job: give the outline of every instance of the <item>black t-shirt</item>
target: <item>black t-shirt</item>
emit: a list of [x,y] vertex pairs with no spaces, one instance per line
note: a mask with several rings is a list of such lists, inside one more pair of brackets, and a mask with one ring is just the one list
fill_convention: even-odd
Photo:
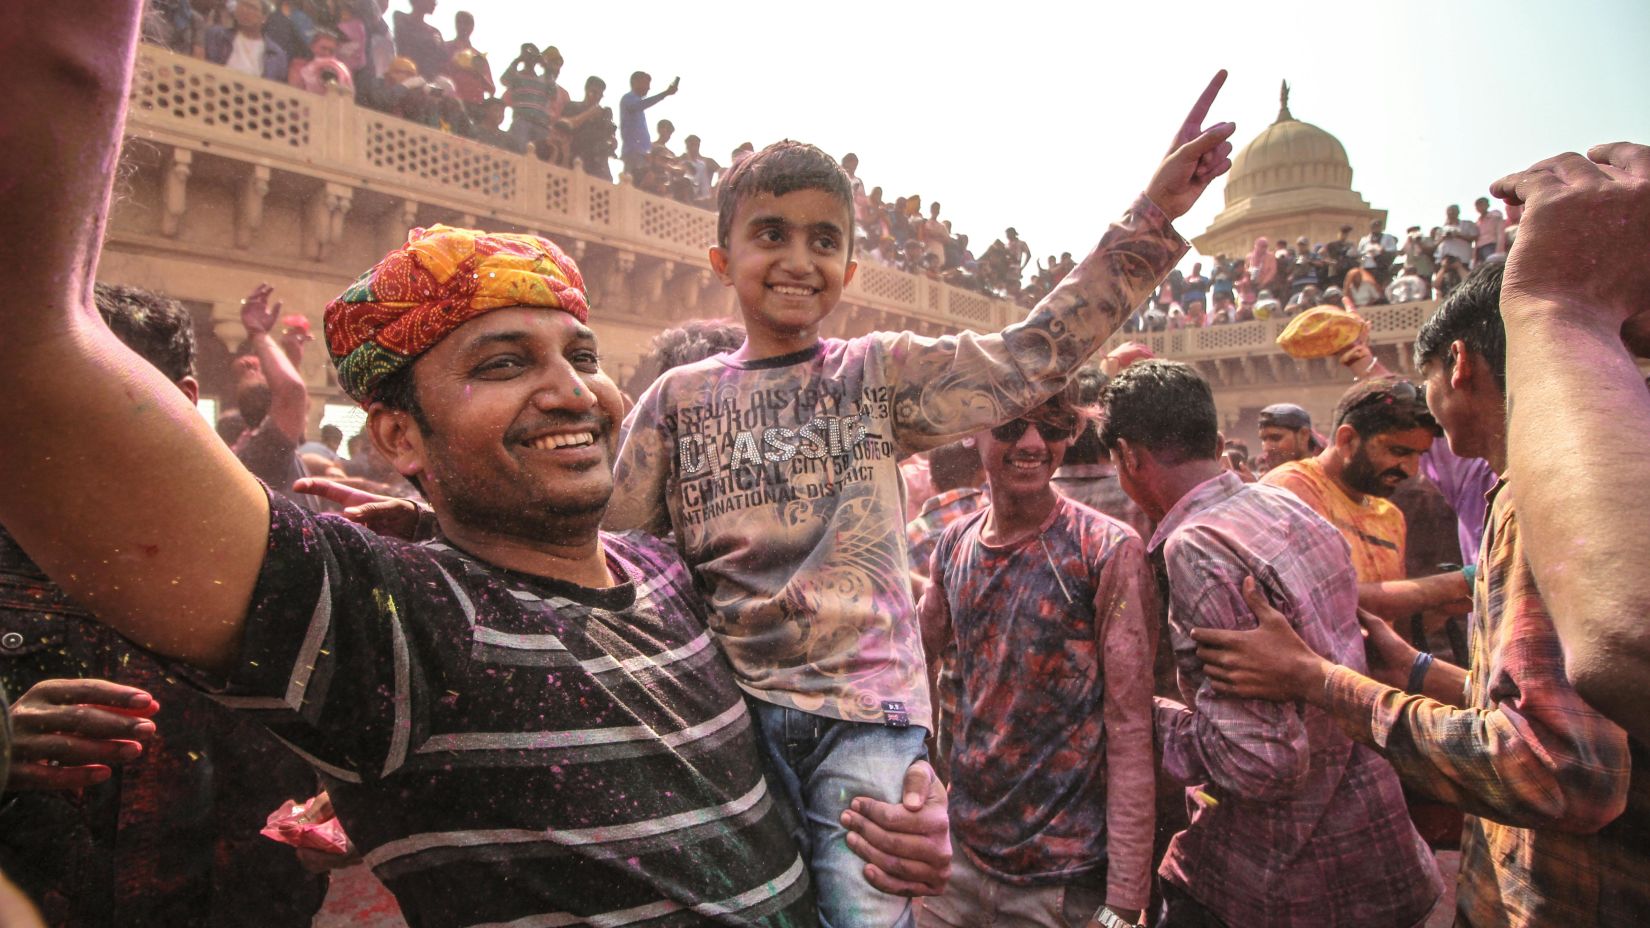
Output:
[[674,551],[655,538],[630,534],[601,536],[619,586],[596,591],[493,567],[438,542],[415,546],[381,538],[339,518],[311,516],[272,495],[269,546],[249,611],[243,647],[221,699],[252,714],[320,770],[345,829],[416,928],[510,922],[549,924],[644,920],[650,925],[719,921],[739,924],[812,925],[816,917],[806,869],[764,780],[744,699],[710,633],[689,573]]

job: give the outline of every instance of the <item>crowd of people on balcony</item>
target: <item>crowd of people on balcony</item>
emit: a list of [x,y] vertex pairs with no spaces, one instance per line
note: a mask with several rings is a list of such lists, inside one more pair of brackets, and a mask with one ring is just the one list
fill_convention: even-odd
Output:
[[1256,238],[1252,252],[1239,257],[1217,254],[1207,277],[1201,263],[1194,264],[1190,275],[1175,271],[1154,296],[1129,322],[1129,330],[1149,332],[1196,328],[1294,315],[1323,304],[1355,311],[1371,306],[1444,298],[1459,287],[1473,269],[1505,256],[1517,232],[1518,207],[1510,207],[1510,218],[1481,197],[1475,201],[1476,218],[1463,219],[1459,205],[1447,206],[1443,223],[1424,233],[1419,225],[1409,226],[1402,242],[1385,231],[1384,219],[1371,219],[1367,234],[1354,240],[1352,225],[1343,225],[1334,241],[1315,243],[1300,235],[1291,245],[1286,236]]
[[[720,176],[755,149],[748,141],[732,151],[725,166],[702,150],[699,136],[687,134],[676,149],[676,127],[670,119],[658,119],[650,132],[647,110],[679,91],[679,78],[652,94],[652,76],[640,70],[630,75],[617,112],[603,102],[609,89],[604,78],[589,75],[577,100],[560,80],[564,59],[557,47],[523,43],[518,54],[496,77],[488,54],[472,45],[475,18],[466,10],[455,13],[451,40],[430,20],[436,0],[408,0],[409,9],[389,12],[376,0],[152,0],[143,38],[150,43],[205,59],[255,77],[284,82],[317,94],[340,93],[367,107],[450,133],[565,167],[578,166],[593,177],[613,182],[612,161],[618,159],[637,189],[712,210]],[[967,235],[955,232],[935,201],[924,211],[920,194],[885,201],[881,187],[866,188],[857,176],[858,156],[849,153],[841,160],[855,184],[858,249],[861,259],[1031,306],[1075,265],[1070,254],[1034,263],[1030,249],[1012,227],[976,255]]]

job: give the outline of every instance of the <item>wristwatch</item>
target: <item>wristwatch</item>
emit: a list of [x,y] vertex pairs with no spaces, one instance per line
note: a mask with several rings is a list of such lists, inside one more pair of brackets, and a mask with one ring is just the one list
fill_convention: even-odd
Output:
[[1107,906],[1102,906],[1090,920],[1090,926],[1098,925],[1102,928],[1135,928],[1136,923],[1128,921]]

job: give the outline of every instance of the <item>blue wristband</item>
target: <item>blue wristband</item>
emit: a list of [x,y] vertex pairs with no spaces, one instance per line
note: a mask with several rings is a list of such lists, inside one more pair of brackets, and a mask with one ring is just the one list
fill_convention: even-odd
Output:
[[1427,674],[1434,660],[1434,656],[1428,652],[1418,652],[1413,664],[1406,691],[1412,694],[1420,694]]
[[1476,564],[1470,564],[1462,567],[1461,571],[1467,582],[1470,588],[1474,585],[1477,572],[1477,568]]

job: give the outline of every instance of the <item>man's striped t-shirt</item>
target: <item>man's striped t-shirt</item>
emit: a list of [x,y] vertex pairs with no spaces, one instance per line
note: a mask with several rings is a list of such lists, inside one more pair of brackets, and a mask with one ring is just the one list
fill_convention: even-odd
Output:
[[345,829],[414,926],[595,924],[665,926],[706,922],[784,926],[815,924],[814,904],[804,864],[767,789],[743,698],[720,651],[706,632],[704,607],[675,551],[646,535],[601,535],[618,587],[595,590],[493,567],[437,542],[417,546],[384,539],[338,518],[312,516],[272,495],[269,546],[252,600],[242,652],[219,700],[251,713],[321,773]]

